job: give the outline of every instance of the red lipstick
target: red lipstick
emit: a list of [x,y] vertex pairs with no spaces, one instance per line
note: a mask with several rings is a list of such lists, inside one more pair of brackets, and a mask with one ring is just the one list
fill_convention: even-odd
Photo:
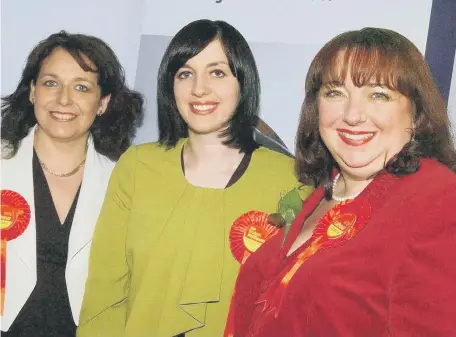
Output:
[[352,146],[359,146],[363,145],[367,143],[373,139],[376,133],[377,132],[363,131],[356,131],[345,129],[337,129],[338,134],[341,140],[346,144]]
[[218,104],[217,102],[209,101],[205,101],[203,102],[190,102],[190,108],[193,113],[199,115],[207,115],[213,113],[216,109]]

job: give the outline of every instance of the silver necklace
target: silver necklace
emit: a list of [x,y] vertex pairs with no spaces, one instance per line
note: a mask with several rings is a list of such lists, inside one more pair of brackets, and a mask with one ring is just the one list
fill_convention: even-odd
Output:
[[336,195],[335,192],[338,180],[340,177],[340,173],[338,173],[334,179],[333,181],[332,188],[332,199],[336,201],[341,202],[352,199],[356,198],[361,192],[359,192],[353,195],[349,196],[341,197]]

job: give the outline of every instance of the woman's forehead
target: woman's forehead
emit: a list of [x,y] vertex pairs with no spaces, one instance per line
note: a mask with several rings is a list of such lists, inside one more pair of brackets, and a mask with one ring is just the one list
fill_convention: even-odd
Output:
[[322,74],[322,84],[335,83],[343,84],[348,77],[358,86],[370,84],[381,84],[391,87],[395,87],[396,82],[394,74],[397,73],[398,60],[393,58],[388,60],[386,56],[375,50],[369,50],[357,48],[342,50],[334,54],[325,63]]

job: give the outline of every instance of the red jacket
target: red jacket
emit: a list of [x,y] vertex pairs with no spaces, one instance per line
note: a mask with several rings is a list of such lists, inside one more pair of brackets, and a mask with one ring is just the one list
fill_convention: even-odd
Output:
[[295,220],[282,248],[283,232],[274,236],[246,261],[239,274],[230,310],[231,322],[235,337],[374,337],[378,336],[411,337],[456,337],[456,174],[434,160],[422,159],[420,168],[416,173],[400,178],[387,174],[380,175],[372,181],[360,196],[368,200],[372,208],[370,219],[357,235],[340,246],[319,251],[302,265],[288,284],[278,316],[264,314],[258,300],[266,290],[275,291],[274,280],[302,247],[289,257],[285,257],[298,234],[305,219],[322,199],[323,191],[320,187],[304,202],[302,211]]

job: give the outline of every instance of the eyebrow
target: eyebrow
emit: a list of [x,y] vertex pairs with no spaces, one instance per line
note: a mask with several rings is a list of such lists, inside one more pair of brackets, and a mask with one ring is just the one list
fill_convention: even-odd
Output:
[[[227,66],[229,66],[227,62],[223,61],[215,61],[217,62],[212,62],[206,65],[206,69],[207,68],[213,67],[218,65],[223,64]],[[192,67],[187,63],[186,63],[180,68],[188,68],[193,69],[193,67]]]
[[[93,84],[95,83],[86,77],[77,77],[73,79],[75,80],[73,81],[82,81],[87,82]],[[40,77],[51,77],[56,79],[60,78],[55,74],[51,73],[44,73],[39,76]]]
[[[337,81],[332,81],[330,82],[325,83],[321,86],[334,87],[344,87],[346,83]],[[364,85],[365,86],[372,88],[379,87],[383,89],[388,89],[388,88],[385,84],[377,83],[369,83]]]
[[322,87],[323,86],[336,87],[342,87],[344,86],[344,82],[334,81],[330,81],[332,82],[323,83]]
[[208,64],[207,67],[211,67],[216,66],[220,64],[224,64],[224,65],[228,66],[228,63],[224,61],[220,61],[216,62],[213,62]]
[[378,87],[382,88],[387,89],[387,86],[385,84],[377,83],[372,83],[365,85],[372,88],[377,87]]

